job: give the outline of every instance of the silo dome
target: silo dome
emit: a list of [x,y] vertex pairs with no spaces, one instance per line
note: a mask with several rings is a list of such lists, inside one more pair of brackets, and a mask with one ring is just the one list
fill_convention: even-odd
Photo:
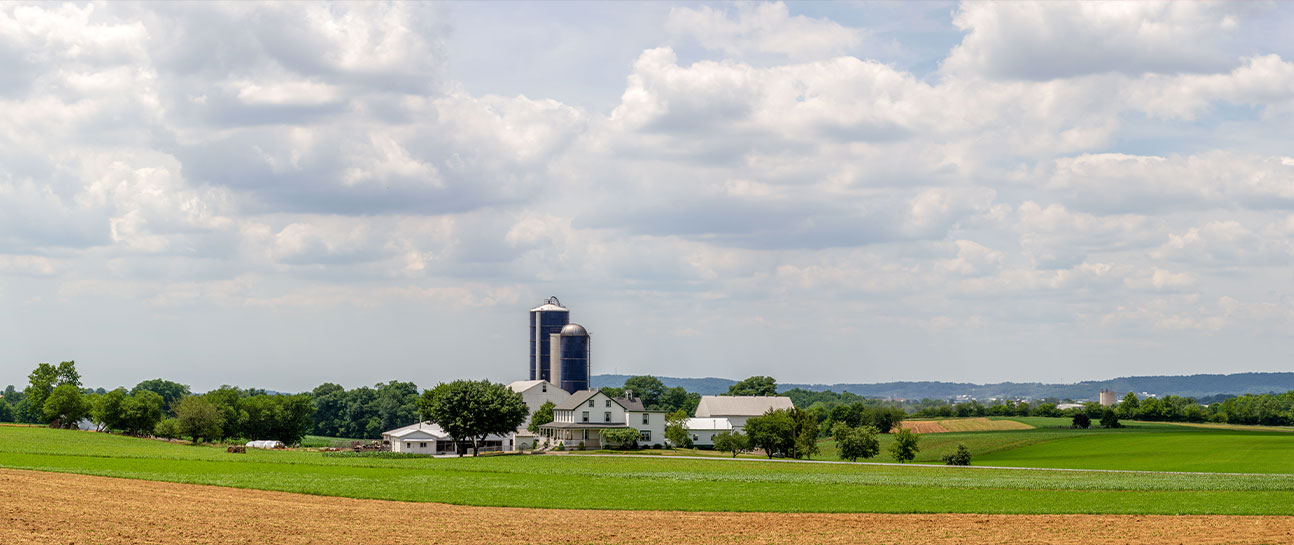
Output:
[[565,337],[570,336],[589,336],[586,330],[582,325],[575,323],[571,323],[561,328],[560,335]]

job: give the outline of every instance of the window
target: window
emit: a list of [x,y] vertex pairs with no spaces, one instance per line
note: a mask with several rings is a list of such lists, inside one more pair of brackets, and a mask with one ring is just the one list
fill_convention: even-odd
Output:
[[426,448],[426,444],[425,442],[421,442],[419,448],[423,448],[424,449]]
[[589,412],[587,411],[583,411],[582,414],[582,422],[586,422],[585,423],[589,422]]
[[547,383],[543,383],[541,386],[542,392],[545,393],[547,392]]
[[611,400],[609,399],[605,401],[605,406],[606,408],[610,408],[611,406]]
[[699,436],[693,433],[692,438],[695,441],[699,440]]
[[594,405],[595,401],[591,399],[588,402],[588,407],[592,408],[592,407],[596,406]]
[[607,411],[605,412],[604,413],[604,422],[611,422],[611,417],[612,413],[611,411]]
[[651,435],[650,430],[640,430],[640,434],[642,441],[647,442],[651,442]]
[[649,414],[645,413],[642,416],[642,424],[645,425],[649,425]]

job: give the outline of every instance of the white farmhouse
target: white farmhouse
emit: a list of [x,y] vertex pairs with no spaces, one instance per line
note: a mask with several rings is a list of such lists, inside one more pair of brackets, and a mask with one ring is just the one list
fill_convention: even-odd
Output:
[[689,418],[684,422],[684,426],[692,441],[694,446],[701,447],[713,447],[714,443],[714,436],[719,433],[724,431],[731,432],[733,429],[731,422],[726,418]]
[[702,396],[695,412],[696,418],[726,418],[730,423],[732,430],[742,430],[749,418],[762,415],[770,410],[789,409],[795,407],[789,397],[775,396]]
[[641,401],[633,397],[631,391],[626,391],[626,397],[612,398],[598,390],[582,390],[575,393],[554,408],[554,421],[541,426],[541,433],[550,445],[561,444],[566,448],[576,447],[582,442],[587,449],[602,448],[601,432],[608,429],[633,428],[639,432],[641,445],[661,444],[665,443],[665,411],[645,409]]
[[528,431],[531,416],[546,402],[550,401],[557,405],[567,400],[572,395],[547,380],[527,380],[514,382],[508,385],[512,391],[521,395],[529,410],[527,418],[517,430],[512,439],[512,450],[533,448],[539,439],[537,435]]

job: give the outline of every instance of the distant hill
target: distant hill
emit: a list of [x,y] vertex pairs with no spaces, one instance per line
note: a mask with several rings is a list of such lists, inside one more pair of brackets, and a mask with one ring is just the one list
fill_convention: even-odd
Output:
[[[780,391],[798,388],[816,391],[846,391],[869,397],[916,399],[947,399],[965,395],[984,400],[995,397],[1022,398],[1038,398],[1051,397],[1078,400],[1096,400],[1101,389],[1110,389],[1122,394],[1130,391],[1200,398],[1208,396],[1229,396],[1250,393],[1274,393],[1294,390],[1294,373],[1239,373],[1235,374],[1202,374],[1183,376],[1149,376],[1123,377],[1100,381],[1087,381],[1069,384],[1021,383],[1007,382],[992,384],[982,384],[924,381],[863,384],[840,383],[836,384],[779,384]],[[681,386],[689,391],[710,395],[726,393],[735,380],[720,378],[689,378],[659,377],[667,387]],[[592,382],[594,387],[621,386],[630,375],[594,375]]]

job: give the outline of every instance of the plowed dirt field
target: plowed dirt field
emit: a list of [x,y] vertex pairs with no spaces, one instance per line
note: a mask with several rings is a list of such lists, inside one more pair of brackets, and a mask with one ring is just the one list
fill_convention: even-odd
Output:
[[491,508],[324,497],[275,492],[16,470],[0,470],[0,544],[66,543],[147,544],[265,543],[273,545],[355,543],[427,544],[542,543],[690,543],[713,544],[925,543],[950,544],[987,543],[1135,544],[1294,543],[1294,517],[1023,515],[908,515],[719,513]]

